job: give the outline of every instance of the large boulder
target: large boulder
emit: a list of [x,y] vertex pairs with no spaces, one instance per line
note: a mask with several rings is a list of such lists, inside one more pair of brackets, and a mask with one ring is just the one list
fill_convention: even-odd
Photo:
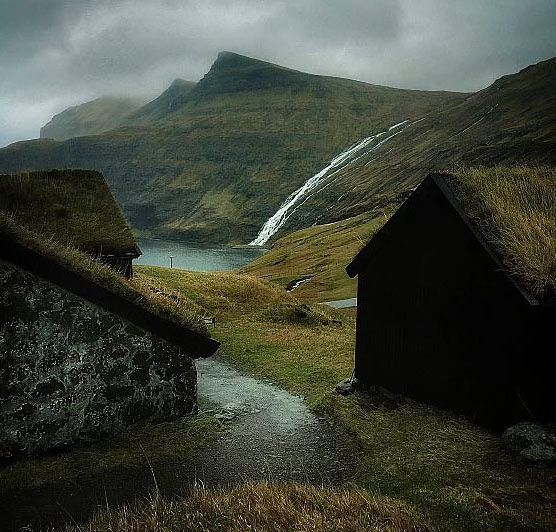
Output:
[[501,438],[502,447],[513,454],[515,454],[528,461],[535,462],[552,462],[556,461],[556,435],[545,428],[530,422],[522,422],[505,430]]

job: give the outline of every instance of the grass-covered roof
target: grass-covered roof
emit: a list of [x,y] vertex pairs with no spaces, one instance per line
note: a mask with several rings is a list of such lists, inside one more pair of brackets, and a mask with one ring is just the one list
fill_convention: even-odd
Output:
[[18,224],[27,228],[45,239],[53,239],[62,244],[70,245],[93,255],[118,255],[136,254],[136,242],[102,175],[96,171],[70,169],[0,175],[0,211],[9,216]]
[[463,168],[456,170],[450,184],[455,194],[469,217],[498,255],[506,268],[519,282],[541,300],[547,300],[556,294],[556,168],[544,166],[533,167],[525,166],[503,167],[486,167]]
[[203,336],[208,336],[207,328],[202,317],[202,310],[194,303],[187,299],[171,298],[172,294],[160,294],[155,291],[145,282],[138,279],[126,279],[108,266],[96,261],[89,255],[69,245],[56,242],[53,238],[45,239],[40,235],[19,224],[17,218],[0,212],[0,259],[3,255],[4,247],[14,243],[28,249],[71,272],[113,294],[139,307],[153,315],[180,327],[184,327]]

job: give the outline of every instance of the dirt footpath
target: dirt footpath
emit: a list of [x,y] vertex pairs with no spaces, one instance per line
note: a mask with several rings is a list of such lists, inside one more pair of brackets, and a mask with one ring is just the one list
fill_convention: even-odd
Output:
[[317,417],[308,410],[302,398],[294,396],[264,380],[254,378],[244,374],[229,364],[215,358],[197,361],[198,377],[198,398],[201,411],[213,410],[223,423],[224,429],[218,440],[186,460],[153,464],[152,470],[147,465],[139,469],[110,471],[97,476],[84,478],[73,484],[52,485],[10,494],[0,502],[0,530],[6,532],[14,530],[36,531],[53,524],[61,527],[64,523],[85,521],[98,507],[113,507],[140,498],[147,497],[154,489],[154,477],[161,492],[169,497],[181,494],[199,480],[207,486],[226,486],[250,480],[293,481],[321,484],[335,484],[349,480],[353,471],[354,454],[352,449],[327,421]]

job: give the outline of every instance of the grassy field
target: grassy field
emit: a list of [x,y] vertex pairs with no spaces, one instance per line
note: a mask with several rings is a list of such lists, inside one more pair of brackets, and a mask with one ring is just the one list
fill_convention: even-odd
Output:
[[508,270],[540,299],[556,294],[556,168],[543,166],[537,167],[525,166],[505,167],[490,167],[462,168],[455,171],[455,179],[452,184],[466,211],[477,227],[498,253]]
[[[331,419],[355,439],[360,449],[358,485],[370,493],[396,498],[416,507],[440,530],[461,531],[555,531],[556,493],[556,470],[547,467],[526,465],[501,451],[498,439],[486,431],[463,419],[419,403],[387,399],[382,396],[359,394],[346,398],[333,393],[333,386],[352,372],[355,329],[353,313],[330,310],[320,305],[307,306],[277,286],[244,275],[184,272],[162,268],[142,267],[137,269],[144,282],[158,282],[184,297],[190,297],[199,305],[206,301],[208,312],[218,310],[220,301],[227,301],[219,310],[214,336],[221,342],[220,356],[235,362],[256,375],[263,375],[292,392],[306,396],[311,407]],[[332,319],[342,319],[342,327],[334,323]]]
[[314,226],[291,233],[278,240],[269,251],[244,267],[240,271],[271,281],[286,288],[293,280],[311,278],[295,289],[295,296],[306,301],[319,302],[350,298],[356,295],[357,280],[348,277],[344,269],[376,231],[382,227],[394,210],[393,206],[385,210],[371,211],[349,219],[325,225]]
[[125,434],[71,451],[47,457],[18,461],[0,470],[0,498],[2,492],[51,485],[55,487],[61,483],[86,482],[88,477],[116,470],[135,468],[166,461],[173,461],[189,457],[198,449],[215,439],[220,431],[220,423],[211,412],[189,417],[176,422],[159,424],[150,426],[138,426]]
[[[284,531],[298,524],[300,530],[415,530],[544,532],[556,529],[556,471],[550,467],[527,465],[501,451],[497,438],[466,420],[419,403],[369,393],[343,397],[332,391],[335,384],[352,373],[355,336],[355,313],[335,310],[322,305],[303,303],[279,286],[244,274],[187,272],[182,270],[143,266],[137,268],[137,281],[148,288],[157,287],[161,297],[176,305],[176,296],[217,319],[213,335],[223,343],[218,355],[299,395],[305,396],[310,407],[333,422],[358,448],[356,485],[337,491],[305,486],[254,485],[223,492],[199,492],[181,501],[166,501],[156,496],[153,500],[98,516],[80,530],[212,530],[208,524],[218,516],[223,530],[269,530],[268,519],[276,519]],[[81,469],[88,471],[112,467],[118,462],[131,467],[144,461],[146,455],[152,460],[166,460],[206,442],[219,430],[213,417],[203,417],[141,429],[129,435],[62,456],[17,463],[1,473],[0,490],[78,476]]]

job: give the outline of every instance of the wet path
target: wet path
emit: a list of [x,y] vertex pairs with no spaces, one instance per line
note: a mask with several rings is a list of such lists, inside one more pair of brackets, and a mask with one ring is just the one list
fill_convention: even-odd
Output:
[[152,493],[154,487],[153,472],[160,491],[167,496],[179,495],[198,479],[207,486],[230,485],[249,480],[293,481],[322,484],[339,483],[349,479],[352,471],[352,453],[341,437],[326,420],[318,418],[308,410],[303,400],[262,380],[245,375],[230,365],[216,359],[197,360],[199,405],[201,410],[214,410],[224,425],[224,430],[216,442],[184,461],[154,464],[152,472],[149,467],[130,470],[109,471],[92,478],[81,479],[73,484],[62,484],[11,494],[0,501],[0,531],[6,532],[30,525],[25,531],[38,530],[50,523],[62,524],[87,519],[96,508],[108,505],[112,507]]
[[206,409],[213,403],[218,411],[217,415],[228,425],[226,432],[208,454],[204,474],[205,479],[210,485],[217,478],[230,482],[249,479],[322,483],[335,483],[346,479],[350,472],[346,449],[341,443],[342,439],[324,419],[320,419],[308,410],[303,400],[264,381],[245,376],[232,367],[219,361],[207,359],[198,362],[200,407]]

